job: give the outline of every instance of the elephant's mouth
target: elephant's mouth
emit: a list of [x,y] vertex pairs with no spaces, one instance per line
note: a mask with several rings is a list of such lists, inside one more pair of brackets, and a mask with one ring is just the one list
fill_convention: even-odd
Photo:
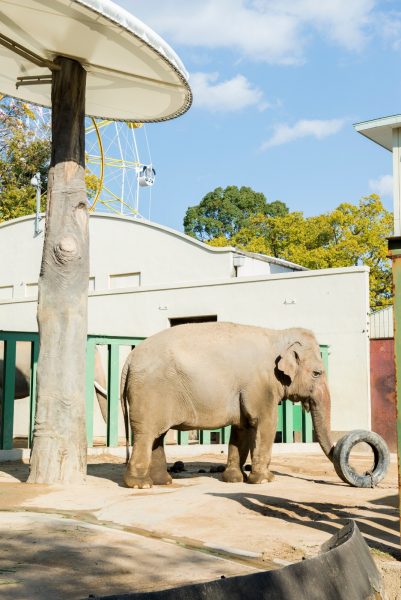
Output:
[[309,398],[305,398],[296,394],[290,394],[288,398],[294,403],[301,403],[303,408],[308,412],[310,412],[311,408],[311,402]]

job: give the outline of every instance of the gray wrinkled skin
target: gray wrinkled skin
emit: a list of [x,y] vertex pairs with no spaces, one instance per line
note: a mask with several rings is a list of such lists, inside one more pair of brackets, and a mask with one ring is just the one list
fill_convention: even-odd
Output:
[[273,479],[269,469],[272,447],[276,431],[278,403],[287,397],[294,402],[301,401],[307,410],[311,411],[317,439],[326,455],[331,458],[333,446],[327,426],[326,412],[330,405],[330,398],[318,343],[312,332],[301,328],[274,330],[229,323],[201,323],[183,325],[166,330],[150,337],[130,353],[124,366],[121,379],[121,398],[124,413],[128,403],[131,428],[134,434],[134,446],[125,475],[125,482],[129,487],[146,488],[154,484],[170,484],[172,479],[167,472],[163,440],[168,429],[184,430],[211,429],[232,425],[227,464],[223,477],[225,482],[239,482],[247,480],[242,467],[250,450],[252,460],[252,470],[247,479],[248,483],[264,483]]

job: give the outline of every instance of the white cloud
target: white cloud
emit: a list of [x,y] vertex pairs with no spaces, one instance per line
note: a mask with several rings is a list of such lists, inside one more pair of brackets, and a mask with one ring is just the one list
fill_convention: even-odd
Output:
[[250,0],[136,0],[134,4],[131,0],[120,0],[120,4],[133,11],[139,17],[174,44],[218,49],[226,48],[239,52],[243,55],[251,58],[275,63],[298,62],[302,55],[301,51],[302,42],[298,33],[298,24],[295,18],[278,10],[264,12]]
[[318,34],[325,40],[329,40],[348,50],[361,50],[373,33],[383,35],[379,24],[384,13],[375,8],[377,0],[196,0],[124,0],[118,0],[120,4],[129,10],[174,44],[215,49],[223,48],[233,50],[250,59],[276,63],[292,64],[304,61],[305,46],[312,35]]
[[381,196],[392,197],[393,193],[393,179],[392,175],[387,174],[380,177],[376,179],[369,180],[369,186],[372,192],[376,193]]
[[261,146],[261,150],[265,150],[272,147],[288,143],[304,137],[313,137],[319,140],[331,135],[338,133],[345,124],[345,119],[317,120],[307,120],[303,119],[298,121],[293,125],[281,124],[276,125],[272,137],[266,141]]
[[231,79],[219,82],[218,79],[218,73],[207,73],[199,72],[191,74],[190,81],[194,98],[194,105],[203,108],[213,111],[237,111],[251,106],[255,106],[260,110],[267,109],[268,105],[263,99],[263,94],[261,90],[254,86],[242,75],[238,75]]
[[[374,10],[376,4],[375,0],[327,0],[323,1],[313,0],[275,0],[276,4],[283,10],[291,14],[307,29],[315,29],[325,38],[330,39],[348,50],[360,50],[365,44],[372,32],[378,15]],[[266,4],[268,0],[261,0],[262,4]]]

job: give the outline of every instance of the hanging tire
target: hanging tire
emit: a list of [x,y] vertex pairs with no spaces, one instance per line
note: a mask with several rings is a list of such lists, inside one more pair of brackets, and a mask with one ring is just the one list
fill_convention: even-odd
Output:
[[[333,453],[333,464],[338,475],[343,481],[355,487],[366,488],[374,488],[384,477],[388,468],[390,457],[387,445],[383,438],[376,433],[370,431],[360,430],[355,430],[343,436],[336,444]],[[372,449],[374,456],[374,465],[372,470],[362,475],[358,473],[350,466],[349,461],[351,451],[354,446],[362,442],[367,443]]]

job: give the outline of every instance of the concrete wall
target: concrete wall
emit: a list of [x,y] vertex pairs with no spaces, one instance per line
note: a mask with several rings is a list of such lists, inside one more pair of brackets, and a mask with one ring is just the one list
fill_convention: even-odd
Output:
[[[345,431],[357,428],[370,428],[369,350],[368,327],[368,269],[360,267],[272,275],[264,278],[252,278],[177,285],[173,287],[156,287],[127,290],[117,290],[91,293],[89,297],[89,333],[96,334],[146,337],[169,326],[169,318],[216,314],[219,320],[237,322],[276,328],[299,326],[313,329],[320,343],[330,345],[329,374],[332,397],[332,428],[337,431]],[[4,302],[0,303],[0,329],[36,331],[36,302]]]
[[[219,320],[237,322],[275,328],[298,326],[313,329],[320,343],[330,345],[330,385],[332,393],[332,426],[334,430],[343,431],[358,428],[370,428],[369,350],[368,327],[368,271],[364,268],[352,268],[276,275],[265,278],[246,278],[242,280],[150,289],[149,290],[91,295],[89,302],[89,327],[91,332],[103,334],[148,336],[169,326],[169,318],[178,317],[216,314]],[[113,315],[112,324],[105,322],[104,314]]]
[[[216,315],[219,320],[251,324],[274,328],[300,326],[313,329],[320,343],[330,345],[330,382],[332,393],[332,428],[338,432],[357,428],[370,428],[369,352],[368,335],[368,268],[362,267],[313,271],[292,271],[284,264],[272,264],[247,256],[243,267],[238,268],[239,278],[234,277],[233,258],[236,252],[232,249],[213,249],[177,232],[156,225],[121,217],[95,216],[90,219],[91,237],[91,282],[89,294],[89,333],[119,336],[148,336],[171,325],[170,318]],[[35,238],[33,234],[33,218],[29,217],[0,225],[0,330],[36,331],[36,301],[34,290],[40,268],[43,234]],[[284,267],[286,272],[270,273]]]
[[[90,291],[182,283],[235,277],[233,259],[236,252],[233,248],[213,248],[179,232],[142,220],[112,215],[92,215],[90,219]],[[29,216],[0,224],[0,255],[2,259],[0,270],[0,300],[36,298],[43,243],[43,231],[39,236],[34,236],[34,216]],[[244,266],[238,268],[238,276],[259,275],[267,275],[278,271],[289,272],[294,269],[283,261],[279,264],[255,258],[247,255]],[[44,228],[43,220],[40,227]]]

